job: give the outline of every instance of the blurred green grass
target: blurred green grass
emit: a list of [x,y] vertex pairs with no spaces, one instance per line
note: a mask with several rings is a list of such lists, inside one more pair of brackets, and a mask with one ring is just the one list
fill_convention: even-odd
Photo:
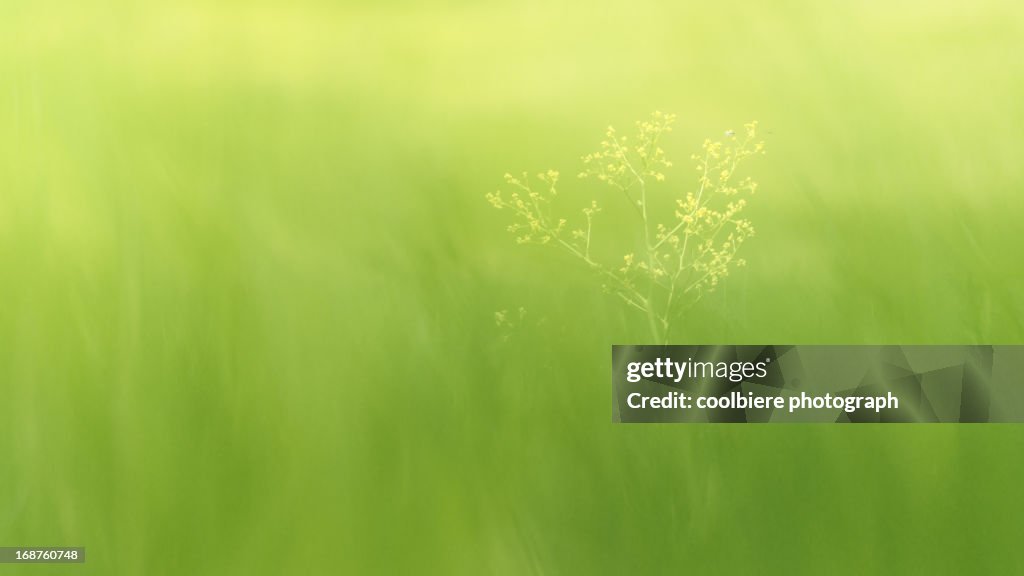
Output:
[[[610,424],[609,346],[644,341],[645,328],[557,255],[515,246],[484,199],[506,171],[558,168],[571,175],[608,123],[624,126],[658,108],[681,116],[667,149],[678,161],[665,192],[684,193],[690,183],[684,159],[706,138],[755,117],[769,132],[769,155],[752,168],[762,184],[749,213],[760,231],[746,255],[751,265],[686,321],[686,341],[726,343],[1020,343],[1024,338],[1019,232],[1022,198],[1024,9],[1014,2],[703,3],[492,2],[488,3],[166,2],[8,0],[0,5],[0,446],[0,544],[86,545],[88,574],[463,573],[524,574],[727,572],[932,573],[1021,571],[1018,484],[1024,435],[1016,426],[746,427],[614,426]],[[505,341],[493,325],[494,310],[526,306],[531,325]],[[564,191],[586,201],[595,192],[582,186]],[[67,568],[35,566],[31,573],[65,573]],[[629,216],[609,212],[608,227]]]

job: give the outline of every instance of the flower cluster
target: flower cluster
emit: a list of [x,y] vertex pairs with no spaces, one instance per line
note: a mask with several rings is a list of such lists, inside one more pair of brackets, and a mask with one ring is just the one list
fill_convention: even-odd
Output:
[[577,227],[567,233],[567,218],[555,218],[551,216],[551,201],[558,194],[557,187],[559,172],[552,170],[542,173],[536,174],[535,179],[542,184],[536,187],[527,173],[523,173],[518,177],[505,173],[505,182],[513,189],[507,196],[500,190],[485,196],[494,208],[511,210],[515,220],[505,228],[516,236],[516,241],[520,244],[543,244],[556,243],[580,256],[589,263],[594,264],[589,257],[590,242],[594,216],[602,210],[594,199],[580,211],[584,215],[585,227]]
[[675,115],[655,112],[649,120],[636,122],[637,133],[632,141],[628,135],[619,135],[614,127],[608,126],[600,150],[582,157],[584,168],[579,174],[580,178],[595,178],[621,190],[628,191],[648,181],[662,181],[666,178],[661,170],[672,166],[671,162],[666,159],[664,151],[660,146],[660,140],[663,135],[672,131],[672,125],[676,119]]

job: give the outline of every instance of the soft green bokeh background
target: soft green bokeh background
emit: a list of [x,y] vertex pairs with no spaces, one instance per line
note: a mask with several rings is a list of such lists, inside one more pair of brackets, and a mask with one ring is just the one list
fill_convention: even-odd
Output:
[[[1021,222],[1024,212],[1024,8],[1017,2],[559,2],[529,0],[483,3],[156,2],[3,0],[0,11],[0,544],[85,545],[85,566],[0,566],[0,574],[233,574],[1010,573],[1024,570],[1020,551],[1024,430],[1016,426],[618,426],[610,424],[610,344],[644,342],[644,324],[599,291],[591,277],[555,253],[515,246],[503,229],[506,220],[483,200],[507,171],[555,168],[572,175],[608,123],[624,125],[658,108],[681,116],[667,151],[679,161],[662,193],[683,194],[692,184],[686,159],[703,139],[755,117],[769,133],[770,154],[751,168],[762,184],[749,213],[760,231],[746,255],[751,265],[688,320],[683,341],[718,343],[1018,343],[1024,341]],[[492,321],[495,309],[528,309],[528,324],[505,340]],[[583,203],[599,192],[571,180],[562,193]],[[607,226],[627,222],[608,202]]]

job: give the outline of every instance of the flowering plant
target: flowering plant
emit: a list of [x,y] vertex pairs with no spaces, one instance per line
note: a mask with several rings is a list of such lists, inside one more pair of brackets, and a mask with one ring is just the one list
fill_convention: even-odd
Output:
[[[595,180],[617,190],[635,213],[638,230],[636,245],[620,251],[622,260],[615,264],[601,263],[594,255],[595,224],[602,209],[594,199],[585,205],[575,220],[553,214],[552,200],[558,195],[559,172],[550,170],[534,176],[505,174],[507,189],[485,195],[494,208],[511,211],[513,218],[507,229],[519,244],[536,244],[555,247],[567,253],[595,272],[605,290],[615,295],[625,305],[644,314],[654,341],[667,344],[678,319],[707,293],[713,292],[735,267],[745,266],[745,260],[737,256],[740,247],[755,233],[752,224],[740,216],[747,204],[746,196],[756,193],[757,183],[748,176],[740,177],[738,169],[748,157],[764,154],[764,143],[758,139],[757,122],[746,123],[742,132],[726,131],[723,140],[705,140],[701,152],[691,157],[698,175],[695,188],[670,202],[655,202],[652,185],[666,180],[664,171],[672,166],[660,144],[663,136],[671,131],[676,115],[654,112],[648,120],[637,122],[635,136],[620,135],[612,126],[608,128],[598,151],[584,156],[580,179]],[[496,313],[499,324],[508,313]]]

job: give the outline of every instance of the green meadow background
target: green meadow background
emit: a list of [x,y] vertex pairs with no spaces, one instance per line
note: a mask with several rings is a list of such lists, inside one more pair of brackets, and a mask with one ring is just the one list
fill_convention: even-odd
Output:
[[[624,426],[611,424],[610,345],[647,342],[645,323],[602,292],[590,275],[554,251],[515,245],[483,194],[496,190],[505,171],[558,169],[570,177],[610,123],[623,127],[657,109],[679,114],[678,126],[664,146],[676,163],[655,200],[667,201],[694,187],[688,158],[705,138],[758,118],[770,153],[748,167],[761,184],[748,212],[759,231],[745,253],[750,265],[690,315],[674,340],[681,343],[1021,343],[1024,339],[1024,242],[1024,7],[1013,1],[714,2],[590,1],[401,2],[3,0],[0,11],[0,545],[82,545],[89,560],[80,566],[0,566],[1,574],[303,574],[1012,573],[1022,571],[1024,430],[1017,426]],[[568,177],[561,194],[572,211],[596,197],[606,204],[599,225],[621,231],[632,215],[606,191]],[[494,311],[527,309],[518,330],[498,330]]]

